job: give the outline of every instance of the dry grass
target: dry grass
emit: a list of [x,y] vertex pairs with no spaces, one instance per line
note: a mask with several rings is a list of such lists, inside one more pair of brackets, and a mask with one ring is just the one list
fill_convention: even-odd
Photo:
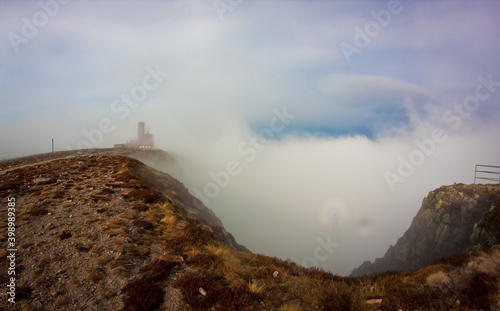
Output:
[[122,290],[122,298],[124,306],[123,310],[146,311],[158,309],[163,303],[165,294],[162,288],[157,283],[145,278],[139,278],[128,283]]
[[24,209],[24,211],[27,215],[34,216],[41,216],[45,215],[49,213],[49,211],[47,208],[39,206],[37,206],[33,203],[29,203],[31,204],[26,205]]
[[166,241],[167,247],[179,252],[189,251],[191,249],[198,249],[208,245],[209,242],[214,240],[213,234],[207,230],[203,229],[196,225],[189,222],[184,224],[183,228],[176,230],[176,235],[166,236]]
[[297,311],[301,310],[301,306],[300,303],[292,303],[290,304],[286,304],[282,306],[277,310],[279,311]]
[[140,212],[144,212],[148,210],[149,208],[149,206],[143,203],[137,202],[135,202],[131,204],[131,207],[135,210]]
[[133,189],[124,195],[125,198],[130,201],[141,201],[145,203],[154,203],[158,201],[160,196],[160,194],[157,190],[151,189]]
[[67,305],[68,303],[67,299],[63,297],[58,297],[55,302],[55,305],[59,307],[63,307]]
[[159,282],[163,281],[168,278],[171,272],[178,264],[177,262],[173,262],[167,261],[160,259],[154,261],[141,268],[140,272],[144,274],[148,279],[154,282]]
[[216,255],[203,252],[204,253],[196,252],[189,253],[186,261],[189,265],[197,268],[201,271],[218,274],[223,272],[225,268],[224,261],[220,257]]
[[217,242],[218,243],[212,243],[205,246],[204,249],[209,253],[219,257],[223,259],[226,265],[236,267],[241,267],[242,256],[244,258],[247,256],[253,254],[247,254],[239,253],[233,249],[229,248],[229,247]]
[[131,256],[135,258],[143,258],[147,257],[150,253],[149,247],[145,247],[132,244],[125,244],[120,247],[120,248],[123,253]]
[[88,281],[97,282],[101,280],[102,278],[98,270],[96,269],[91,269],[87,271],[87,275],[86,278]]
[[106,257],[99,257],[97,258],[96,259],[96,264],[100,266],[103,266],[107,264],[111,261],[111,259]]
[[120,227],[117,233],[119,234],[117,235],[127,238],[133,237],[129,234],[130,230],[128,228],[124,227]]
[[473,309],[490,310],[494,305],[497,298],[499,287],[498,282],[498,278],[494,276],[481,272],[477,272],[471,281],[468,285],[462,292],[462,296],[461,302]]
[[119,215],[120,218],[129,220],[133,220],[137,218],[137,216],[132,214],[128,212],[124,212]]
[[160,222],[168,226],[172,226],[176,223],[178,219],[175,215],[169,214],[170,215],[166,215],[162,218],[161,218]]
[[66,194],[66,191],[64,190],[58,190],[60,191],[56,191],[53,196],[54,199],[57,199],[64,198]]
[[125,167],[125,168],[122,169],[114,175],[115,180],[121,182],[126,183],[133,179],[136,179],[136,175],[130,171],[130,169]]
[[101,195],[109,195],[115,193],[115,191],[110,188],[108,188],[106,187],[102,189],[99,193]]
[[[248,305],[252,298],[247,289],[230,287],[228,282],[219,276],[190,274],[182,274],[174,283],[174,287],[179,288],[183,296],[183,300],[192,307],[197,310],[206,310],[213,307],[216,310],[243,310]],[[199,291],[200,287],[204,289],[208,293],[200,299],[199,296]]]
[[107,224],[105,230],[108,229],[115,229],[122,228],[123,225],[121,221],[117,219],[110,219]]
[[266,287],[264,282],[260,280],[251,280],[248,284],[249,291],[252,293],[258,294],[262,293],[265,288]]
[[37,277],[33,280],[33,284],[38,287],[39,287],[45,284],[46,283],[46,279],[45,276],[42,275]]
[[[343,278],[318,269],[306,269],[292,262],[250,253],[241,253],[217,241],[218,232],[182,215],[172,198],[146,187],[155,185],[150,176],[141,176],[141,169],[133,169],[140,163],[133,160],[114,164],[113,170],[120,172],[107,177],[105,187],[101,184],[92,184],[105,161],[98,158],[96,163],[77,166],[90,180],[76,180],[57,184],[39,185],[23,190],[20,183],[16,189],[30,194],[39,193],[41,199],[35,204],[20,205],[20,218],[47,214],[54,202],[67,208],[79,208],[78,201],[90,206],[85,213],[94,219],[85,224],[80,239],[75,244],[77,250],[92,259],[87,263],[97,266],[83,273],[98,297],[105,299],[117,295],[118,288],[108,294],[108,281],[112,278],[126,284],[120,293],[126,310],[155,310],[162,307],[164,297],[172,292],[166,289],[173,285],[182,295],[182,300],[194,310],[384,310],[458,309],[454,302],[460,300],[460,308],[464,310],[492,309],[498,290],[498,267],[493,263],[500,262],[500,256],[481,260],[472,255],[460,255],[442,259],[432,266],[413,272],[396,272],[361,278]],[[58,260],[64,262],[63,256],[52,256],[32,274],[32,284],[37,287],[34,293],[54,288],[54,280],[45,276],[48,265]],[[98,243],[99,247],[89,241],[97,242],[99,237],[91,223],[96,221],[109,232],[111,247]],[[59,293],[48,298],[64,309],[68,302]],[[112,198],[116,200],[123,193],[127,201],[119,205],[98,203]],[[58,230],[51,231],[55,238],[64,239],[71,237],[70,231],[65,233]],[[86,185],[93,191],[82,196],[73,189]],[[27,252],[35,249],[31,244],[18,246]],[[6,230],[5,220],[0,220],[0,228]],[[156,246],[161,246],[165,252],[160,256]],[[121,255],[116,259],[111,255],[107,251]],[[64,198],[72,199],[72,203],[60,200]],[[278,278],[273,277],[274,270],[279,272]],[[207,295],[199,294],[201,286]],[[6,266],[5,260],[0,260],[2,267]],[[5,253],[0,250],[0,257],[4,258]],[[112,210],[115,219],[109,219]],[[491,222],[496,219],[492,213]]]
[[135,226],[144,230],[152,230],[156,227],[150,222],[145,220],[135,220],[131,223]]
[[144,214],[145,218],[150,221],[156,223],[161,221],[161,219],[169,212],[165,209],[165,205],[163,205],[156,203],[158,204],[150,204],[148,209]]
[[110,195],[93,195],[92,194],[91,199],[96,203],[103,201],[101,202],[107,202],[111,200],[112,199],[108,196]]

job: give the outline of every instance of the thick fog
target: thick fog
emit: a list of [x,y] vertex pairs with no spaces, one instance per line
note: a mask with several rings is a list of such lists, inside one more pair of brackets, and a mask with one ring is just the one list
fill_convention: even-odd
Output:
[[318,266],[344,276],[364,261],[380,257],[405,232],[428,192],[442,185],[474,182],[474,164],[500,165],[498,135],[500,129],[499,4],[489,1],[436,2],[288,1],[182,1],[70,2],[52,0],[36,2],[0,2],[0,159],[50,151],[53,137],[56,150],[111,146],[137,138],[137,123],[142,120],[154,135],[156,147],[175,154],[183,169],[173,174],[214,212],[239,242],[255,252],[291,260],[307,266]]

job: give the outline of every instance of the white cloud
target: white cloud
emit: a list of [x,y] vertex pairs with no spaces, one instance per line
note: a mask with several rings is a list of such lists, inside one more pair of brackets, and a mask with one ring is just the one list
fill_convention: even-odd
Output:
[[[189,185],[201,187],[210,181],[209,172],[222,170],[229,160],[238,160],[244,169],[210,205],[238,240],[258,252],[290,258],[299,262],[312,254],[318,238],[330,235],[342,245],[322,266],[344,274],[362,261],[383,255],[388,245],[404,232],[428,191],[443,184],[470,181],[472,165],[477,162],[494,163],[498,154],[498,109],[496,92],[456,131],[443,125],[442,112],[473,93],[479,76],[493,75],[495,81],[500,80],[500,69],[494,56],[498,54],[498,5],[490,1],[459,3],[407,2],[403,11],[348,65],[339,48],[341,41],[352,42],[355,27],[362,27],[372,18],[370,11],[386,8],[386,2],[337,2],[333,1],[265,2],[244,1],[221,21],[210,2],[127,1],[123,2],[70,2],[16,54],[6,39],[9,31],[20,32],[23,16],[31,17],[39,8],[35,2],[0,2],[0,72],[0,158],[50,151],[50,138],[56,137],[56,149],[85,139],[81,131],[94,129],[102,118],[112,118],[117,131],[104,136],[102,147],[133,138],[137,121],[146,121],[161,148],[188,156],[193,162],[186,169]],[[383,173],[397,170],[399,156],[407,157],[416,148],[415,139],[426,140],[435,127],[442,127],[449,137],[405,182],[397,184],[394,194],[387,185]],[[143,81],[146,66],[157,66],[171,74],[123,121],[109,108],[112,101]],[[296,116],[286,129],[250,162],[236,148],[269,123],[273,109],[283,107]]]

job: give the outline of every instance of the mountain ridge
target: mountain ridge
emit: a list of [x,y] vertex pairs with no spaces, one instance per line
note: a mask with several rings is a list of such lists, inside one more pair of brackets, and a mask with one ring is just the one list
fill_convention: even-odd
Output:
[[[500,307],[498,293],[500,246],[495,245],[481,252],[450,259],[415,271],[395,272],[365,277],[341,277],[316,268],[304,268],[290,261],[253,253],[237,243],[215,215],[194,198],[181,183],[169,175],[156,170],[131,156],[156,165],[173,164],[174,157],[160,150],[90,149],[32,156],[0,162],[0,215],[7,215],[11,208],[15,215],[0,219],[0,242],[2,246],[16,247],[14,265],[8,247],[0,250],[0,286],[9,290],[0,293],[0,310],[262,310],[405,310],[445,308],[451,310],[492,309]],[[494,213],[484,219],[485,223],[476,226],[475,236],[481,241],[491,234],[488,224],[499,218]],[[9,242],[10,222],[15,224],[15,241]],[[7,273],[10,268],[15,271],[14,282]]]

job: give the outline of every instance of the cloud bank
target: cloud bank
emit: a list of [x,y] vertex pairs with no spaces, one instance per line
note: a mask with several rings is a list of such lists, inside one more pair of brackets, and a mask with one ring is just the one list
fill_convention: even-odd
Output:
[[[180,178],[193,193],[197,193],[222,220],[227,230],[253,251],[292,260],[305,265],[317,265],[335,273],[347,274],[362,261],[379,257],[404,233],[428,192],[444,184],[472,183],[475,164],[498,164],[500,70],[496,57],[500,51],[498,4],[490,1],[440,2],[399,2],[400,11],[383,24],[373,16],[389,9],[389,2],[333,1],[262,2],[258,1],[226,2],[225,11],[209,2],[187,1],[67,2],[49,1],[0,2],[0,158],[7,158],[50,151],[52,137],[58,150],[88,146],[107,147],[135,138],[137,121],[145,121],[161,149],[180,155],[184,172]],[[370,42],[347,60],[341,48],[342,43],[354,44],[358,29],[365,31],[378,22],[379,31],[370,33]]]

